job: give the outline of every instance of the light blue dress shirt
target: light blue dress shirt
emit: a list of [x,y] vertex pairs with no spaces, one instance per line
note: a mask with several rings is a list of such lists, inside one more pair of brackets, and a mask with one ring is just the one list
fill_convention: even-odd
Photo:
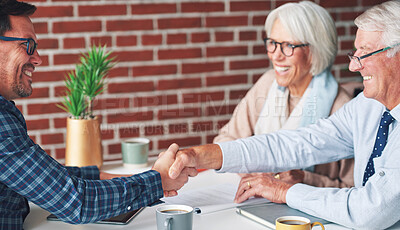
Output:
[[381,229],[389,227],[400,220],[400,130],[397,124],[400,119],[400,104],[389,112],[396,120],[390,125],[388,141],[381,157],[375,158],[374,163],[376,173],[370,177],[366,185],[362,187],[363,174],[372,151],[381,117],[386,109],[384,105],[375,100],[366,98],[361,92],[356,98],[349,102],[327,119],[320,119],[316,124],[293,131],[282,130],[271,134],[255,136],[230,142],[219,143],[223,153],[223,164],[219,172],[278,172],[311,166],[353,157],[355,158],[354,176],[355,188],[319,188],[299,183],[291,187],[288,191],[286,199],[289,206],[305,212],[352,228]]

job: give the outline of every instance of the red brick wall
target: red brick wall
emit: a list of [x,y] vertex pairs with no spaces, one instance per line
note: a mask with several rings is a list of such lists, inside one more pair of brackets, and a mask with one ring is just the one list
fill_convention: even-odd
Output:
[[[126,138],[143,136],[151,139],[151,153],[156,154],[168,147],[169,143],[176,142],[182,147],[210,143],[220,127],[226,123],[239,100],[259,77],[270,66],[262,44],[264,19],[270,10],[289,1],[270,0],[254,1],[221,0],[201,1],[177,0],[173,1],[155,0],[130,0],[118,1],[41,0],[32,2],[39,8],[32,18],[39,40],[39,50],[43,63],[34,74],[34,93],[30,98],[16,100],[26,118],[30,136],[52,156],[63,162],[65,148],[66,120],[67,114],[56,107],[64,89],[63,82],[66,72],[72,70],[81,53],[93,44],[104,44],[117,55],[119,64],[111,71],[108,88],[98,99],[95,106],[97,115],[101,116],[104,156],[105,160],[120,159],[120,140]],[[369,7],[383,1],[375,0],[316,0],[315,2],[328,9],[336,21],[339,37],[339,53],[333,69],[334,74],[340,82],[359,79],[358,75],[347,71],[348,62],[346,54],[353,46],[353,41],[356,29],[353,23],[354,18]]]

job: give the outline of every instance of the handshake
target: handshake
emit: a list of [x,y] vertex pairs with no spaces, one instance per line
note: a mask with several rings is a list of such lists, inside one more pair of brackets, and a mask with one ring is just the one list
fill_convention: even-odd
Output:
[[[188,177],[193,177],[198,174],[197,169],[200,168],[212,168],[217,169],[221,167],[222,163],[222,153],[218,145],[213,144],[180,150],[178,144],[172,144],[166,151],[159,154],[157,161],[153,165],[152,169],[160,173],[161,177],[164,196],[168,197],[177,195],[177,191],[188,181]],[[217,156],[217,160],[212,156]]]
[[[177,191],[188,181],[188,176],[192,177],[198,174],[197,169],[221,169],[223,160],[223,156],[221,148],[216,144],[208,144],[179,150],[179,147],[176,143],[169,146],[167,151],[160,153],[158,159],[155,163],[152,169],[158,171],[161,175],[163,191],[165,197],[177,195]],[[250,174],[242,178],[239,184],[238,190],[235,197],[235,202],[240,203],[253,196],[258,196],[263,197],[273,202],[280,203],[286,203],[286,194],[289,188],[300,181],[290,178],[286,178],[286,176],[278,177],[274,174],[268,173],[262,174]],[[291,171],[278,174],[283,175],[294,173]]]

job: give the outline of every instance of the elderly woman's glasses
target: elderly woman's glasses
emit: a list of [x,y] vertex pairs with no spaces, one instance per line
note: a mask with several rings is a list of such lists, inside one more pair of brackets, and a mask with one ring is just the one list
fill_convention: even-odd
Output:
[[360,69],[364,67],[363,66],[361,62],[362,59],[366,58],[379,53],[383,52],[396,46],[400,45],[400,43],[380,49],[364,55],[360,57],[354,55],[355,51],[348,53],[348,56],[350,60],[350,62],[353,61],[355,61]]
[[288,57],[292,56],[295,48],[300,47],[309,46],[309,44],[304,44],[294,45],[290,43],[286,42],[277,42],[269,38],[264,38],[264,44],[267,52],[272,53],[274,53],[279,43],[282,54]]
[[33,40],[35,39],[29,38],[20,38],[10,37],[0,36],[0,40],[7,41],[26,41],[25,44],[27,48],[26,51],[28,55],[33,55],[34,51],[35,52],[37,45],[37,43]]

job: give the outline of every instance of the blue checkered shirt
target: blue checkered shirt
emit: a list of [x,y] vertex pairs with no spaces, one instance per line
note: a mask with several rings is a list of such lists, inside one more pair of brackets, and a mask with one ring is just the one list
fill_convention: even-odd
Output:
[[163,196],[161,178],[158,172],[151,170],[144,173],[128,177],[116,178],[109,180],[99,180],[99,170],[95,167],[86,167],[82,168],[72,167],[65,167],[60,164],[29,138],[24,117],[13,103],[0,96],[0,229],[22,229],[24,220],[29,212],[28,201],[32,202],[52,213],[64,221],[73,224],[94,222],[124,213],[128,211],[151,204]]

